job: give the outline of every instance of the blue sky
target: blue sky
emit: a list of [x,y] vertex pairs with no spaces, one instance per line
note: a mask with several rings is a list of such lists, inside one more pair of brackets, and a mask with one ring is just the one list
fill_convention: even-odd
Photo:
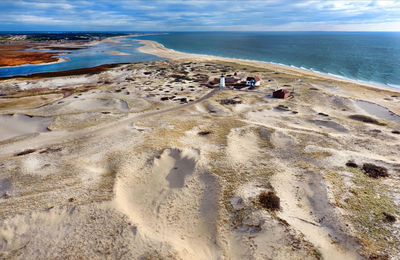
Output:
[[101,31],[111,30],[116,31],[228,31],[325,31],[400,31],[400,0],[360,0],[356,1],[334,0],[319,1],[311,0],[266,0],[260,1],[246,0],[202,0],[198,1],[186,0],[115,0],[109,1],[101,0],[0,0],[0,31]]

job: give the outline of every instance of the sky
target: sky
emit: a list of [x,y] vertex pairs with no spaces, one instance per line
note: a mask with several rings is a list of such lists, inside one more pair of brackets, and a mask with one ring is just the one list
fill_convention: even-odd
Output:
[[360,0],[356,1],[334,0],[257,0],[233,0],[229,1],[221,0],[110,0],[0,0],[0,31],[400,31],[400,0]]

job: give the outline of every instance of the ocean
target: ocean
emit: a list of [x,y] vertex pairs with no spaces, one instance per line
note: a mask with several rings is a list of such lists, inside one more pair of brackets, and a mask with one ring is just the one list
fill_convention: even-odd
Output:
[[[120,42],[105,42],[86,49],[78,50],[62,56],[67,57],[71,61],[61,63],[42,65],[27,65],[5,68],[0,68],[0,77],[31,74],[33,73],[58,71],[97,66],[104,64],[161,60],[157,57],[141,53],[136,50],[139,45],[135,39],[145,39],[157,41],[166,47],[179,51],[185,52],[268,62],[290,66],[348,79],[390,87],[400,88],[400,32],[173,32],[167,34],[125,38]],[[109,53],[113,51],[123,52],[130,55],[114,55]]]
[[400,88],[400,32],[180,32],[163,35],[144,36],[140,38],[157,41],[168,48],[179,51],[200,54],[206,54],[224,57],[262,61],[290,66],[353,80],[396,88]]

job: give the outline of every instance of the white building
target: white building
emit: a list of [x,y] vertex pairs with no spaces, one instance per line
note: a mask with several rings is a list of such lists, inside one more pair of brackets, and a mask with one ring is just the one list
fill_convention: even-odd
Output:
[[255,76],[256,77],[247,77],[246,82],[246,86],[260,86],[261,80],[259,77]]
[[219,88],[220,87],[221,88],[225,88],[225,76],[222,74],[220,78]]

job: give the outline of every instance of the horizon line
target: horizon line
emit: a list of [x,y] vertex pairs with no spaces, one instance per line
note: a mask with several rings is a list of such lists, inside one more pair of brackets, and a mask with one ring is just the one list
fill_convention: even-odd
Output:
[[400,31],[368,31],[346,30],[342,31],[338,30],[192,30],[194,31],[189,30],[173,31],[175,30],[169,31],[157,31],[145,30],[131,31],[125,30],[121,31],[113,30],[0,30],[0,33],[27,33],[31,32],[40,33],[65,33],[69,32],[82,33],[99,33],[103,32],[114,33],[160,33],[183,32],[400,32]]

